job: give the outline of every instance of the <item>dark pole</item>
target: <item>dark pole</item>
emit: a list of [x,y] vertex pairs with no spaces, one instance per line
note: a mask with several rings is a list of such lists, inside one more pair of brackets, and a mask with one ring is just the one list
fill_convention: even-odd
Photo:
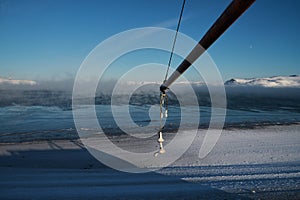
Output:
[[232,25],[236,19],[238,19],[252,4],[256,0],[233,0],[223,13],[221,15],[211,27],[204,36],[183,61],[178,67],[174,73],[160,86],[160,90],[164,93],[174,81],[190,67],[202,54],[206,50]]

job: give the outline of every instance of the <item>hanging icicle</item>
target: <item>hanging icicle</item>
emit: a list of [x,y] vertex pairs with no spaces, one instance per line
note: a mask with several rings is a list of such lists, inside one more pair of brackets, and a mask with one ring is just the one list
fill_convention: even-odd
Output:
[[[168,108],[167,95],[165,92],[161,92],[160,95],[160,126],[158,134],[159,150],[156,154],[155,152],[155,156],[158,156],[158,154],[162,154],[165,153],[165,150],[163,146],[164,139],[163,138],[163,119],[168,117]],[[186,0],[183,0],[183,4],[182,5],[180,14],[177,26],[176,31],[173,42],[172,48],[169,59],[166,74],[163,82],[164,84],[168,77],[169,68],[170,68],[174,50],[180,25],[182,17],[185,4]]]

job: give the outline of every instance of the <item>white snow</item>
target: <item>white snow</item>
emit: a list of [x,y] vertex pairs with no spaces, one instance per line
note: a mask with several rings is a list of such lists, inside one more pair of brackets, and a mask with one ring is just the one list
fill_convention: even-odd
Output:
[[257,179],[273,179],[275,178],[277,179],[300,178],[300,172],[289,172],[287,173],[274,173],[270,174],[268,173],[264,173],[245,175],[225,175],[217,176],[195,177],[183,177],[182,179],[187,181],[196,182],[203,182],[222,181],[241,181]]
[[36,85],[37,83],[36,81],[30,80],[21,80],[6,78],[1,78],[0,76],[0,84],[5,84],[20,85]]
[[[300,87],[300,76],[296,75],[293,75],[289,76],[278,76],[259,78],[233,78],[225,82],[225,85],[234,86],[251,86],[272,87],[278,88],[289,87]],[[205,82],[201,81],[190,81],[178,80],[172,84],[174,88],[175,87],[189,85],[199,85],[197,86],[205,85]],[[122,85],[127,86],[138,86],[151,84],[155,85],[159,85],[162,83],[161,82],[133,81],[128,81],[123,83],[122,84]],[[213,83],[209,83],[209,84],[214,85]]]
[[[200,130],[195,141],[184,155],[169,167],[158,170],[160,171],[143,174],[135,174],[123,173],[106,167],[89,155],[80,142],[75,140],[71,141],[64,140],[58,141],[41,141],[16,144],[0,144],[0,177],[1,199],[117,199],[242,199],[243,197],[255,199],[300,199],[300,140],[299,136],[300,130],[300,125],[290,125],[288,126],[274,126],[251,129],[240,129],[224,130],[214,149],[202,160],[198,156],[205,130]],[[115,137],[119,145],[126,149],[137,151],[147,152],[152,144],[139,144],[129,139],[123,141]]]
[[290,76],[277,76],[265,78],[249,78],[245,79],[241,78],[234,78],[225,82],[225,85],[238,86],[253,86],[272,87],[300,87],[300,76],[294,75]]

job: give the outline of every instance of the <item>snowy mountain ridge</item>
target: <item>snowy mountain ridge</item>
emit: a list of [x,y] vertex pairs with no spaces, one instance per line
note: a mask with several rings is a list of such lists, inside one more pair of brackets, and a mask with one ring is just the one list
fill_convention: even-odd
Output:
[[[292,75],[288,76],[276,76],[265,78],[233,78],[225,82],[224,85],[229,86],[257,86],[271,88],[271,87],[276,88],[290,87],[295,88],[300,88],[300,76],[298,75]],[[30,86],[37,85],[37,82],[32,80],[20,80],[8,78],[4,78],[0,77],[0,85],[2,84],[17,85],[28,85]],[[128,81],[124,83],[123,84],[127,86],[142,85],[149,85],[147,84],[159,85],[162,83],[161,82],[133,81]],[[201,81],[195,82],[182,81],[181,81],[174,82],[174,85],[179,85],[177,86],[190,84],[197,85],[205,85],[205,82]]]
[[20,85],[35,85],[37,84],[36,81],[30,80],[19,80],[8,78],[1,78],[0,76],[0,84],[5,84]]
[[277,76],[265,78],[244,78],[246,79],[238,78],[233,78],[225,82],[225,85],[232,86],[253,86],[270,87],[274,87],[278,88],[285,87],[300,87],[300,76],[296,75],[292,75],[288,76]]

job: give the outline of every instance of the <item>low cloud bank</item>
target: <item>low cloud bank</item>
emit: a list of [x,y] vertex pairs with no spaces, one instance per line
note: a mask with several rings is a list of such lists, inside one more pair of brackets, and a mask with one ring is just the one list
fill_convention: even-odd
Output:
[[[254,80],[250,85],[247,81],[247,84],[225,83],[226,96],[227,100],[227,106],[229,109],[252,110],[276,110],[280,109],[287,110],[294,112],[300,112],[300,87],[296,87],[295,84],[277,87],[266,87],[265,85],[253,84],[258,81]],[[0,83],[0,107],[16,105],[33,106],[57,106],[66,109],[70,109],[72,105],[72,92],[74,79],[57,81],[40,81],[33,84],[22,84]],[[115,96],[115,102],[120,104],[128,102],[129,96],[131,88],[139,88],[131,94],[129,103],[135,105],[148,105],[159,104],[159,87],[160,83],[134,82],[125,82],[120,85],[120,93]],[[95,99],[91,100],[83,95],[82,103],[89,102],[94,102],[97,104],[110,104],[112,92],[117,81],[113,80],[101,82],[98,86]],[[206,86],[200,82],[191,84],[198,99],[197,103],[201,106],[211,106],[210,95]],[[171,89],[175,87],[180,91],[178,95],[182,95],[185,99],[190,97],[186,90],[187,83],[178,83],[171,86]],[[169,104],[174,105],[178,104],[176,96],[170,93],[169,98]],[[291,79],[298,80],[300,76],[291,76],[287,78],[271,78],[271,80],[275,80]],[[88,81],[83,88],[87,88],[91,86]]]

